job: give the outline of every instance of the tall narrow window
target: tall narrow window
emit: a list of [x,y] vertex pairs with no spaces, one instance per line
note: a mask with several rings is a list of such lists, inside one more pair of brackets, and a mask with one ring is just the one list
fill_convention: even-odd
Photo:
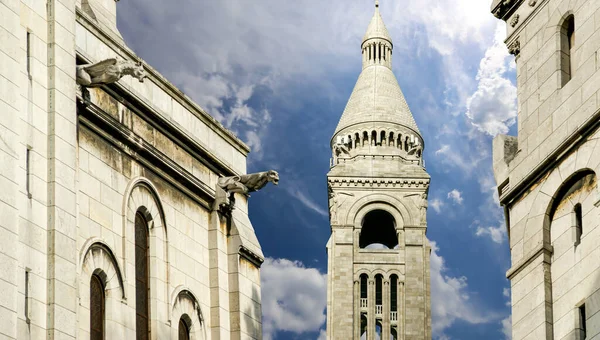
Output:
[[31,152],[32,148],[29,146],[27,146],[26,153],[26,165],[25,163],[26,169],[26,191],[28,198],[32,198],[31,189],[31,168],[30,170],[31,162],[30,160],[31,156]]
[[104,340],[105,300],[104,286],[101,279],[96,275],[92,275],[90,282],[90,340]]
[[25,285],[24,289],[25,293],[24,310],[24,314],[25,318],[27,324],[30,324],[30,320],[29,315],[30,315],[29,310],[29,296],[30,276],[30,269],[26,267],[25,274]]
[[582,212],[582,208],[581,204],[576,204],[574,208],[575,222],[575,243],[574,241],[575,246],[579,245],[580,244],[583,231],[583,223]]
[[579,308],[578,306],[579,332],[580,336],[579,339],[586,339],[587,334],[586,319],[585,304],[582,304]]
[[149,339],[149,303],[148,294],[149,286],[148,282],[149,278],[148,261],[148,230],[145,218],[138,212],[135,218],[135,269],[136,307],[136,340],[145,340]]
[[361,307],[367,307],[366,302],[367,302],[368,292],[368,283],[367,281],[368,279],[366,274],[362,274],[360,277],[360,289]]
[[28,77],[31,78],[31,51],[32,37],[32,33],[28,31],[27,30],[26,37],[26,69]]
[[375,280],[376,286],[376,314],[382,314],[383,294],[382,295],[383,283],[383,278],[381,275],[377,275]]
[[391,312],[397,312],[397,307],[398,303],[397,296],[398,278],[396,275],[392,275],[390,281],[390,304],[391,304],[390,308]]
[[179,333],[178,339],[181,340],[190,340],[190,329],[187,323],[182,316],[180,319],[178,329],[179,327],[178,335]]
[[570,81],[573,76],[575,71],[573,67],[573,54],[575,47],[575,19],[573,15],[566,18],[561,27],[561,54],[560,58],[561,66],[561,80],[562,86],[566,85]]

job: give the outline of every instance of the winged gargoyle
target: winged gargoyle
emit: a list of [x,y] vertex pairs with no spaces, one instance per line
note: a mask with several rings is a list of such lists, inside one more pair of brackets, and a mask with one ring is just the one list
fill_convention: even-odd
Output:
[[142,82],[146,76],[146,74],[141,62],[135,62],[127,60],[119,60],[115,58],[111,58],[92,64],[77,65],[76,78],[77,84],[87,87],[98,87],[107,84],[113,83],[119,80],[126,75],[130,75]]
[[223,206],[228,206],[233,209],[232,198],[234,193],[238,193],[247,195],[251,192],[257,191],[263,188],[270,182],[278,186],[279,178],[278,172],[274,170],[270,170],[268,171],[238,176],[222,177],[218,179],[216,191],[215,208],[219,208]]

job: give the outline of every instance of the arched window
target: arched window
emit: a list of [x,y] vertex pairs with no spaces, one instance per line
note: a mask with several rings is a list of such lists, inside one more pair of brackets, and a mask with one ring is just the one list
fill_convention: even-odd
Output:
[[368,293],[368,279],[367,274],[362,274],[360,277],[360,295],[361,299],[367,299]]
[[361,340],[365,339],[366,340],[367,338],[367,332],[368,320],[366,314],[367,313],[362,313],[361,316],[361,330],[360,332],[361,336]]
[[360,140],[359,133],[355,133],[354,143],[354,147],[356,148],[360,146]]
[[389,137],[388,145],[393,147],[394,145],[395,147],[395,141],[394,134],[395,133],[391,132],[390,131],[388,139]]
[[380,134],[380,145],[385,146],[386,144],[386,135],[385,131],[381,131]]
[[372,131],[371,136],[371,144],[372,146],[376,146],[377,144],[377,133],[376,131]]
[[102,279],[97,275],[95,274],[91,276],[90,285],[90,340],[103,340],[104,338],[105,303],[105,298],[104,285]]
[[[392,313],[397,312],[398,303],[397,294],[398,280],[398,276],[394,274],[395,275],[391,275],[390,280],[390,310]],[[396,320],[398,319],[394,320],[392,321],[398,321]]]
[[575,243],[574,241],[575,246],[579,245],[581,243],[581,239],[583,232],[583,221],[582,207],[580,203],[576,204],[574,208],[575,222]]
[[383,210],[373,210],[364,217],[362,223],[362,229],[360,235],[359,244],[360,248],[379,249],[392,249],[398,245],[398,241],[395,226],[395,220],[391,214]]
[[369,140],[368,132],[364,131],[363,134],[362,146],[364,146],[368,145],[368,138]]
[[564,21],[561,27],[560,35],[561,43],[561,54],[560,58],[561,64],[561,80],[562,86],[566,85],[572,78],[574,74],[573,63],[573,53],[575,46],[575,19],[573,15],[569,15]]
[[381,274],[377,274],[375,278],[376,293],[375,296],[376,302],[375,300],[376,306],[376,314],[380,315],[381,314],[382,314],[383,296],[383,278]]
[[180,319],[178,329],[178,339],[181,340],[190,340],[190,328],[183,316]]
[[149,290],[148,237],[148,229],[146,219],[138,211],[135,218],[135,278],[136,300],[136,340],[145,340],[149,339]]

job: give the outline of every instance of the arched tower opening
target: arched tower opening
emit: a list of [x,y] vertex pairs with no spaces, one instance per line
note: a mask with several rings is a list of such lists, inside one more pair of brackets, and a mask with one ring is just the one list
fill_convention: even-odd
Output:
[[360,248],[375,249],[394,249],[398,244],[398,239],[396,233],[396,223],[394,217],[389,212],[382,210],[373,210],[364,217],[362,223],[362,229],[360,235],[359,246]]

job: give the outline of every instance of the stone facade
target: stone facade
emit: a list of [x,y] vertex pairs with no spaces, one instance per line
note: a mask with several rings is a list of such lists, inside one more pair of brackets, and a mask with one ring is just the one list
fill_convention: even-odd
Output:
[[[116,27],[116,0],[17,0],[0,2],[0,189],[0,339],[90,339],[90,280],[93,274],[101,278],[105,296],[104,327],[105,339],[134,339],[136,335],[136,270],[134,224],[137,214],[142,214],[147,225],[149,281],[150,339],[177,339],[180,319],[186,322],[192,339],[262,339],[261,319],[260,266],[264,258],[248,216],[246,195],[235,193],[235,210],[215,204],[218,177],[244,175],[249,148],[131,51],[124,43]],[[87,88],[76,85],[76,65],[99,62],[110,58],[129,60],[142,67],[147,77],[142,82],[128,75],[113,83],[99,87]]]
[[327,244],[328,268],[327,339],[348,339],[431,339],[429,243],[426,237],[427,194],[430,178],[424,167],[422,156],[424,142],[392,70],[392,41],[384,24],[377,4],[375,14],[363,39],[362,47],[363,69],[331,141],[333,155],[328,180],[331,236]]
[[494,171],[501,203],[505,210],[510,246],[512,265],[506,276],[511,280],[512,299],[512,339],[596,339],[600,333],[600,228],[597,174],[600,169],[600,130],[600,76],[597,53],[600,48],[600,2],[595,0],[494,0],[491,11],[499,18],[507,22],[507,47],[516,56],[518,93],[518,136],[497,136],[493,143]]

